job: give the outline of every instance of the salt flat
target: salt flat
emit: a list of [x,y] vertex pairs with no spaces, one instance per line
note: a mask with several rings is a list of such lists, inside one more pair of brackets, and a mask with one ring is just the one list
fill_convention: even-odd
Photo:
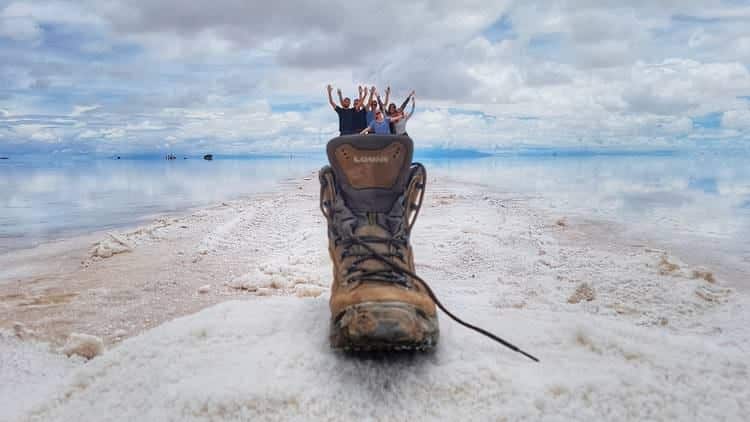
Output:
[[[430,177],[425,205],[412,237],[418,270],[447,306],[466,319],[504,337],[542,359],[538,365],[442,317],[440,346],[431,354],[359,359],[332,352],[327,345],[327,291],[330,279],[324,221],[318,210],[316,177],[286,181],[279,190],[176,216],[166,216],[146,226],[110,233],[99,233],[0,257],[3,274],[0,284],[0,325],[8,331],[0,340],[0,356],[16,356],[33,343],[35,359],[17,359],[2,368],[3,377],[36,386],[33,391],[4,389],[0,419],[39,420],[406,420],[584,420],[744,420],[750,401],[746,353],[750,348],[750,298],[696,262],[685,262],[669,251],[607,235],[605,223],[584,222],[530,207],[525,197],[494,192],[483,186]],[[73,331],[103,337],[109,350],[92,360],[60,359],[56,352]],[[11,337],[14,323],[23,328],[23,343]],[[35,400],[17,401],[20,395],[36,395]],[[49,343],[50,352],[37,352],[44,342]],[[48,378],[34,375],[48,369]]]

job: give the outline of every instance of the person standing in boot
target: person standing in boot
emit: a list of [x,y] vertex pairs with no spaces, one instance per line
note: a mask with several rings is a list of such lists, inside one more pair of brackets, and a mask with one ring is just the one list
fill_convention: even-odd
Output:
[[383,111],[377,110],[375,113],[375,119],[365,129],[360,132],[361,135],[365,135],[369,133],[382,134],[391,134],[390,119],[384,115]]
[[390,116],[389,115],[390,112],[386,109],[386,105],[389,103],[390,97],[390,93],[391,89],[389,85],[386,88],[385,102],[382,101],[379,95],[377,97],[377,101],[380,109],[384,112],[386,116]]
[[[394,134],[399,135],[408,135],[406,131],[406,124],[407,122],[413,114],[415,107],[415,91],[412,91],[409,95],[404,103],[404,107],[397,110],[391,118],[392,129]],[[412,105],[411,109],[407,114],[403,110],[408,103],[409,100],[412,100]]]
[[365,100],[367,92],[367,87],[358,86],[358,91],[359,97],[354,103],[353,129],[355,133],[359,133],[368,126],[366,105]]
[[334,101],[332,95],[333,86],[329,84],[327,87],[328,99],[331,106],[338,115],[339,121],[339,129],[340,135],[355,134],[359,132],[354,130],[355,108],[350,108],[351,102],[350,97],[342,98],[341,90],[338,88],[338,93],[341,104],[339,107]]
[[366,122],[368,127],[375,118],[375,112],[379,109],[379,105],[377,99],[375,99],[376,95],[376,87],[372,86],[369,91],[369,98],[367,102],[366,111]]

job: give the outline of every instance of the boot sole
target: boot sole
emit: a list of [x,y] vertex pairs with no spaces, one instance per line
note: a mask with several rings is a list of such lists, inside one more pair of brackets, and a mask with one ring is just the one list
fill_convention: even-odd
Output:
[[412,305],[400,302],[366,302],[355,305],[349,306],[331,320],[330,342],[333,349],[357,352],[415,350],[425,351],[433,348],[438,343],[439,333],[437,316],[429,316]]

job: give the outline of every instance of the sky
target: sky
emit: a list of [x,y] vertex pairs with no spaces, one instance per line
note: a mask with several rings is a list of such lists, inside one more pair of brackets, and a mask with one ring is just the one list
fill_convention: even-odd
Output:
[[337,117],[326,101],[325,87],[329,82],[353,98],[359,85],[391,86],[396,102],[415,89],[417,110],[407,129],[419,146],[446,148],[473,148],[487,151],[522,146],[642,148],[743,144],[750,141],[750,1],[723,0],[541,1],[380,1],[376,5],[348,0],[325,2],[217,0],[198,2],[175,0],[0,1],[0,153],[41,152],[123,153],[157,151],[231,153],[319,151],[338,129]]

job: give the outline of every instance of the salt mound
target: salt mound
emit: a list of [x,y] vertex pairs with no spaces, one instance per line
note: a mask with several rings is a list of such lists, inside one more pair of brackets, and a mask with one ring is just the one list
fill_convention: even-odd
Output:
[[259,288],[273,288],[280,289],[286,287],[289,283],[288,279],[284,278],[283,274],[276,274],[272,272],[264,271],[257,269],[256,270],[242,275],[231,280],[228,285],[233,288],[255,291]]
[[69,337],[65,345],[61,351],[68,356],[75,355],[90,359],[102,354],[104,350],[104,344],[101,338],[91,335],[76,333],[72,333]]
[[18,339],[24,340],[32,338],[37,334],[34,331],[26,327],[26,325],[20,322],[16,321],[12,324],[13,332]]
[[93,257],[108,258],[116,254],[133,251],[133,247],[125,240],[121,237],[113,233],[108,233],[108,238],[94,244],[90,251],[90,255]]
[[738,348],[714,346],[705,336],[673,335],[662,329],[637,327],[605,317],[582,318],[576,314],[528,310],[499,310],[469,302],[459,305],[468,320],[502,334],[514,333],[510,339],[542,358],[538,365],[442,318],[441,344],[435,353],[373,358],[357,358],[332,352],[327,343],[329,314],[324,297],[308,300],[275,296],[252,301],[226,302],[193,315],[177,319],[124,342],[79,370],[67,385],[28,415],[29,420],[91,420],[111,421],[314,420],[743,420],[750,397],[746,356]]
[[[265,292],[272,289],[279,290],[285,290],[299,294],[300,291],[312,292],[316,286],[320,288],[320,277],[310,273],[310,267],[307,263],[295,260],[290,260],[286,263],[273,262],[260,264],[255,270],[237,277],[226,283],[230,288],[241,289],[256,292]],[[306,294],[303,296],[315,296],[315,294]],[[305,286],[311,287],[307,291]],[[298,285],[304,286],[297,289]]]
[[716,278],[712,272],[702,267],[697,268],[693,269],[691,274],[691,278],[696,279],[701,279],[709,283],[715,284],[717,282]]
[[721,303],[726,301],[728,297],[732,292],[732,289],[726,288],[717,287],[709,285],[704,285],[702,286],[698,286],[695,290],[695,294],[702,299],[709,302],[714,302]]
[[321,286],[308,284],[299,284],[295,286],[295,292],[296,296],[301,297],[317,297],[321,295],[326,289]]
[[582,301],[591,301],[595,299],[595,290],[591,287],[589,283],[583,283],[579,284],[573,294],[568,298],[567,302],[572,304],[576,304]]

